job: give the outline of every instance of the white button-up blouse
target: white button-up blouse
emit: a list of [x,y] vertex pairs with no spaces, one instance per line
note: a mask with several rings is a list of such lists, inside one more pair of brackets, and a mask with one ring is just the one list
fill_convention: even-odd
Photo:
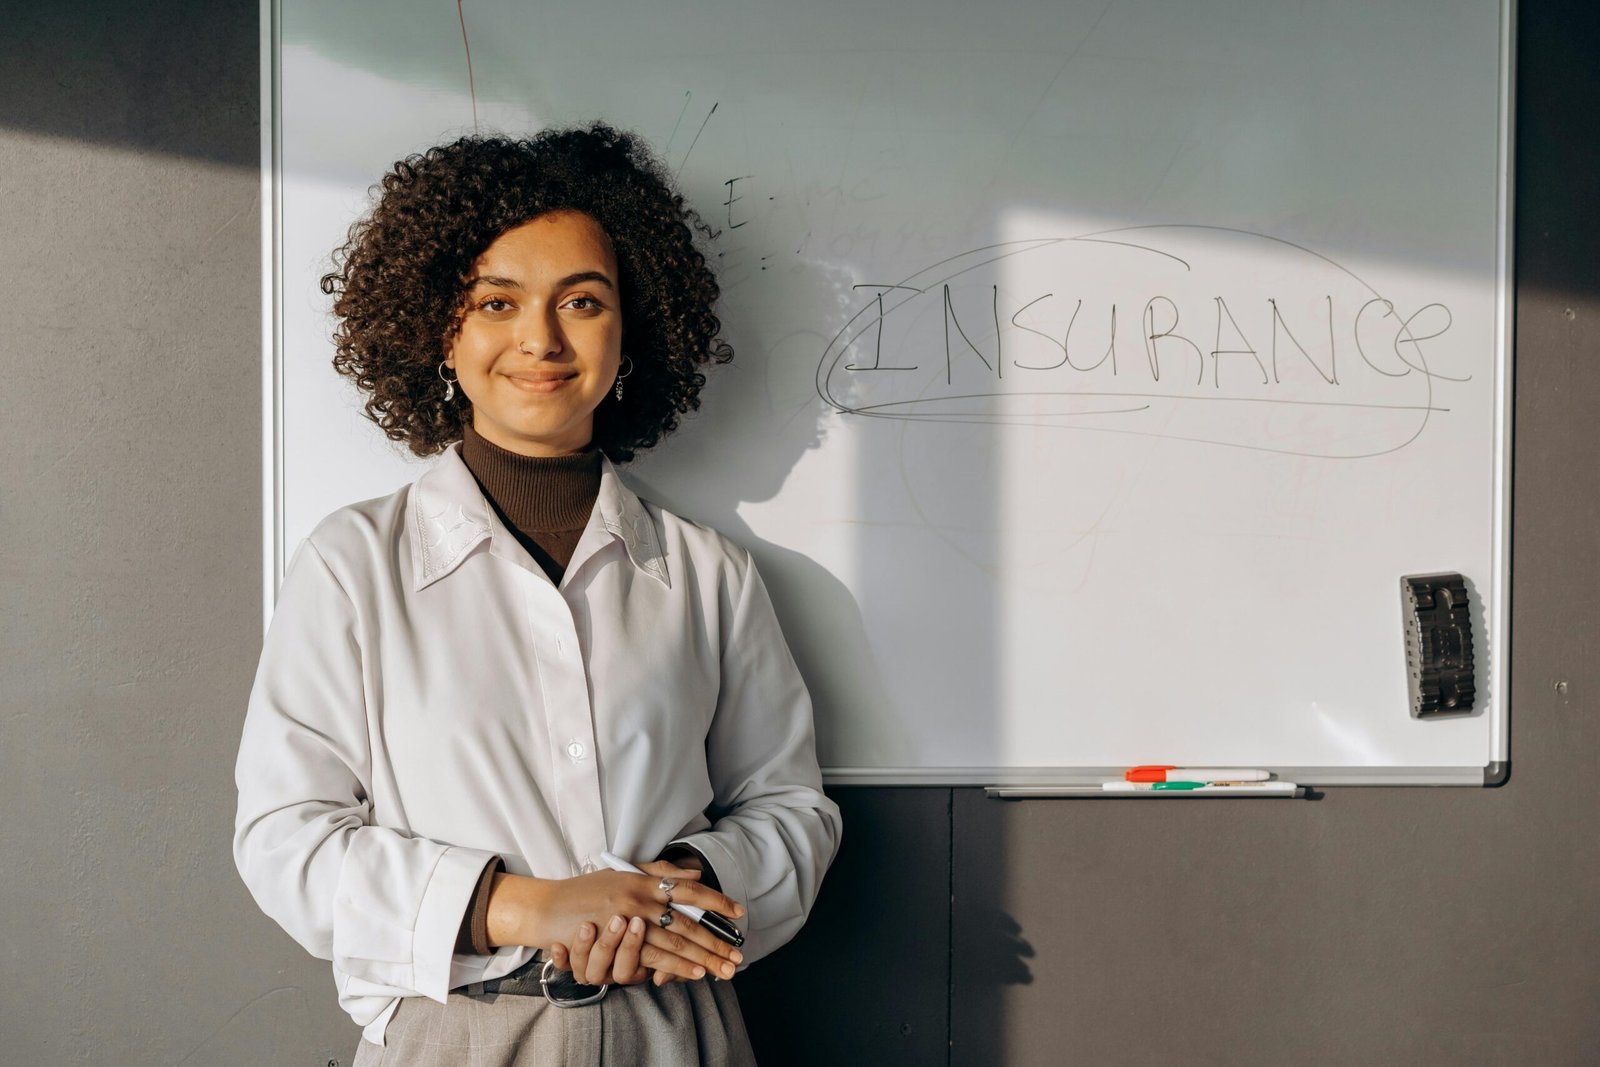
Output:
[[532,949],[508,946],[487,957],[453,954],[458,929],[484,865],[498,854],[513,873],[563,879],[594,868],[603,849],[642,862],[681,841],[706,856],[727,895],[745,904],[746,963],[773,951],[800,929],[839,843],[839,809],[821,792],[810,701],[748,553],[713,531],[640,501],[604,463],[597,503],[557,587],[500,522],[454,448],[409,487],[328,516],[297,551],[281,589],[249,704],[237,766],[236,863],[260,907],[312,954],[332,961],[341,1004],[376,1044],[401,997],[422,995],[442,1002],[452,987],[505,975],[531,957]]

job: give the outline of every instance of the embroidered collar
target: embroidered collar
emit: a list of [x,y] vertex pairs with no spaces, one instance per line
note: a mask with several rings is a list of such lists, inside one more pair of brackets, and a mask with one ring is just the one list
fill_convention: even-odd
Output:
[[[522,551],[494,513],[460,455],[458,443],[414,482],[408,504],[408,530],[411,546],[415,589],[420,589],[452,572],[478,545],[488,540],[491,552]],[[658,530],[642,502],[624,483],[609,460],[602,458],[601,479],[596,503],[572,563],[580,564],[584,545],[597,527],[624,544],[630,563],[670,588],[670,580]]]

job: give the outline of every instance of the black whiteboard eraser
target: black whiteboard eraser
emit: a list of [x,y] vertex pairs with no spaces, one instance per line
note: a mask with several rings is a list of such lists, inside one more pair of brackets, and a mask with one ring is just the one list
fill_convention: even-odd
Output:
[[1402,617],[1411,715],[1416,718],[1429,718],[1471,712],[1475,697],[1474,650],[1468,593],[1464,577],[1454,572],[1401,577]]

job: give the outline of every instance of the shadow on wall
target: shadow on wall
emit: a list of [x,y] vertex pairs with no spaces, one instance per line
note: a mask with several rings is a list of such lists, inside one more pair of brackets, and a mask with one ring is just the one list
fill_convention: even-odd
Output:
[[[204,0],[159,0],[150,4],[51,4],[9,5],[0,37],[0,127],[94,144],[177,156],[254,170],[259,167],[259,105],[256,73],[241,78],[236,63],[243,56],[254,66],[258,52],[259,8],[254,2],[215,3]],[[188,26],[187,32],[173,36],[170,26]]]
[[[1003,1062],[1007,986],[1031,984],[1033,951],[1015,919],[999,909],[998,898],[981,890],[971,902],[957,901],[962,924],[972,929],[959,946],[951,942],[951,892],[948,864],[987,866],[1003,855],[1002,834],[975,847],[960,843],[952,850],[951,792],[945,788],[851,788],[829,790],[842,809],[846,829],[842,848],[811,917],[792,943],[738,977],[736,988],[759,1062],[766,1067],[809,1067],[814,1064],[967,1064],[977,1062],[964,1050],[984,1048],[989,1062]],[[961,1057],[951,1059],[952,1013],[964,1022]],[[983,885],[980,871],[963,881]],[[952,990],[964,1001],[951,1005]]]
[[[827,349],[831,334],[849,317],[853,291],[844,273],[815,265],[790,268],[783,283],[793,305],[818,309],[818,321],[781,336],[759,319],[748,319],[732,339],[737,355],[729,366],[708,368],[704,404],[662,448],[628,467],[628,477],[649,499],[709,525],[751,551],[814,703],[824,766],[830,752],[866,753],[885,765],[911,764],[915,756],[914,724],[903,721],[891,705],[856,594],[837,575],[804,554],[761,537],[740,511],[745,505],[765,503],[778,494],[806,453],[822,446],[835,421],[817,396],[811,379],[815,353]],[[724,296],[725,304],[738,304],[740,292]],[[872,561],[888,570],[891,560]]]

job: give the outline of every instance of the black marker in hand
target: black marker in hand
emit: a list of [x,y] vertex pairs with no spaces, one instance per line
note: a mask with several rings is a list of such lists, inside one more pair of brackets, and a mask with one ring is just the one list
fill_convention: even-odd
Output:
[[[726,917],[693,905],[671,902],[668,907],[690,918],[723,941],[735,947],[741,947],[745,941],[743,933]],[[642,870],[609,851],[601,852],[601,861],[614,870],[638,874],[646,874]]]

